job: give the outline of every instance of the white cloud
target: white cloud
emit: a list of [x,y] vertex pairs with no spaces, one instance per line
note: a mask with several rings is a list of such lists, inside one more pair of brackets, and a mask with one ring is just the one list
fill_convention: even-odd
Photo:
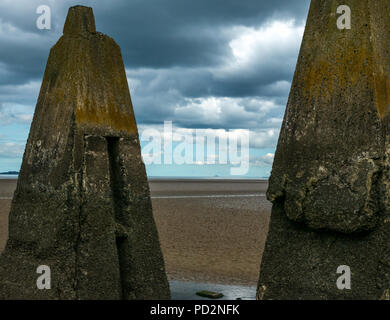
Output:
[[272,128],[276,130],[280,128],[290,85],[289,80],[292,76],[305,24],[296,24],[294,20],[270,22],[258,28],[238,26],[223,31],[232,38],[229,44],[231,55],[225,56],[223,64],[208,67],[194,68],[177,67],[166,69],[128,69],[127,72],[137,117],[139,117],[140,122],[153,123],[166,120],[172,120],[181,126],[195,127],[248,128],[254,129],[263,128]]
[[272,166],[274,159],[274,155],[273,153],[269,153],[263,156],[253,157],[250,158],[250,162],[251,166],[262,167],[267,167]]
[[304,24],[296,25],[294,20],[284,21],[276,21],[264,25],[258,28],[239,26],[234,27],[231,31],[235,36],[229,44],[234,58],[227,62],[226,66],[219,71],[219,76],[227,77],[227,74],[242,72],[240,73],[249,73],[265,71],[270,67],[278,66],[280,68],[284,65],[290,68],[291,64],[295,66],[296,56],[290,53],[298,51],[304,30]]
[[33,116],[33,112],[30,105],[26,105],[3,103],[4,104],[0,104],[0,124],[4,125],[8,125],[18,123],[22,123],[29,124],[31,121]]
[[24,148],[25,148],[25,144],[20,143],[8,142],[0,142],[0,158],[19,159],[23,156]]
[[[181,142],[185,137],[192,136],[194,144],[201,143],[199,140],[206,136],[215,137],[237,137],[238,143],[246,134],[247,130],[245,129],[204,129],[192,129],[175,126],[173,122],[172,132],[173,132],[172,138],[174,142]],[[249,130],[249,147],[259,149],[274,148],[276,145],[280,130],[278,129],[268,128],[270,129],[255,129]],[[147,130],[151,129],[161,138],[162,144],[167,139],[172,139],[164,130],[163,124],[154,124],[152,125],[139,125],[139,133],[141,140],[143,137],[143,133]]]
[[273,148],[276,146],[279,135],[280,129],[272,128],[270,129],[264,129],[252,130],[250,133],[250,146],[254,148]]
[[182,101],[182,104],[177,105],[173,113],[173,119],[182,125],[187,125],[191,126],[194,122],[200,123],[204,126],[232,128],[246,128],[273,127],[278,128],[280,124],[279,118],[272,116],[274,112],[280,112],[284,108],[273,101],[257,97],[249,98],[210,97],[208,98],[187,98]]

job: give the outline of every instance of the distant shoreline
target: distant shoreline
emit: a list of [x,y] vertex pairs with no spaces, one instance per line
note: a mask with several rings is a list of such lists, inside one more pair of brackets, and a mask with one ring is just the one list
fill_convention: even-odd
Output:
[[5,172],[0,172],[0,175],[17,175],[15,176],[19,175],[19,172],[18,171],[9,171]]
[[252,182],[256,183],[261,182],[268,182],[268,178],[242,178],[214,177],[216,178],[210,177],[193,177],[195,178],[189,177],[148,177],[148,181],[155,182],[163,181],[180,182],[209,182],[207,181],[216,182],[246,182],[250,183]]
[[[268,182],[268,179],[264,178],[224,178],[220,177],[216,178],[209,177],[201,178],[197,177],[193,178],[184,177],[186,178],[176,177],[149,177],[148,180],[150,182],[206,182],[221,183],[225,182],[234,183],[240,183],[244,182],[249,183]],[[5,174],[1,173],[0,178],[2,180],[18,180],[18,175],[9,174]]]

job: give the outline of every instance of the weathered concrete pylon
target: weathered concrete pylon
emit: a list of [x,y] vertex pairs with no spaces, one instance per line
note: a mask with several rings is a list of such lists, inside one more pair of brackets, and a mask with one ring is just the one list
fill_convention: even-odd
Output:
[[[35,112],[9,219],[9,239],[5,250],[0,258],[0,298],[25,299],[164,299],[170,297],[169,289],[157,232],[153,218],[151,202],[145,169],[141,156],[137,128],[120,49],[113,39],[96,31],[92,8],[77,6],[69,9],[62,37],[51,50]],[[37,289],[37,268],[41,265],[49,266],[51,271],[51,289]]]
[[[314,0],[311,5],[302,45],[279,140],[267,195],[273,205],[270,229],[262,262],[258,290],[258,299],[371,299],[390,298],[390,166],[389,125],[390,94],[390,2],[386,0]],[[351,288],[348,289],[348,270],[348,266],[351,272]],[[349,8],[351,15],[351,27],[348,26]]]

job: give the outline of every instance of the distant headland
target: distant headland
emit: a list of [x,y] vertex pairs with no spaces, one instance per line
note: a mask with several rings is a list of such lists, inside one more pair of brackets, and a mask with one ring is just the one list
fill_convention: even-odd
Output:
[[6,172],[0,172],[0,175],[19,175],[19,172],[17,171],[10,171]]

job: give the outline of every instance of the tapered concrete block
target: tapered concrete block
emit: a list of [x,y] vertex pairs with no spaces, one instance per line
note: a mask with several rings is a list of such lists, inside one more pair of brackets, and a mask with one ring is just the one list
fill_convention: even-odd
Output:
[[[390,288],[390,242],[389,165],[390,55],[390,2],[383,0],[347,0],[343,1],[323,0],[312,0],[303,40],[280,135],[267,195],[273,206],[270,228],[262,263],[257,297],[265,299],[376,299],[386,296]],[[347,265],[351,271],[351,289],[340,290],[336,280],[346,275],[337,273],[338,266]]]
[[[165,299],[170,297],[159,240],[152,213],[152,208],[145,168],[142,161],[138,133],[124,67],[119,46],[111,38],[96,31],[92,8],[77,6],[69,9],[63,35],[51,50],[37,104],[9,217],[9,238],[5,250],[0,257],[0,298],[13,299]],[[40,275],[36,271],[39,265],[48,265],[51,271],[51,289],[37,289],[37,280]]]

